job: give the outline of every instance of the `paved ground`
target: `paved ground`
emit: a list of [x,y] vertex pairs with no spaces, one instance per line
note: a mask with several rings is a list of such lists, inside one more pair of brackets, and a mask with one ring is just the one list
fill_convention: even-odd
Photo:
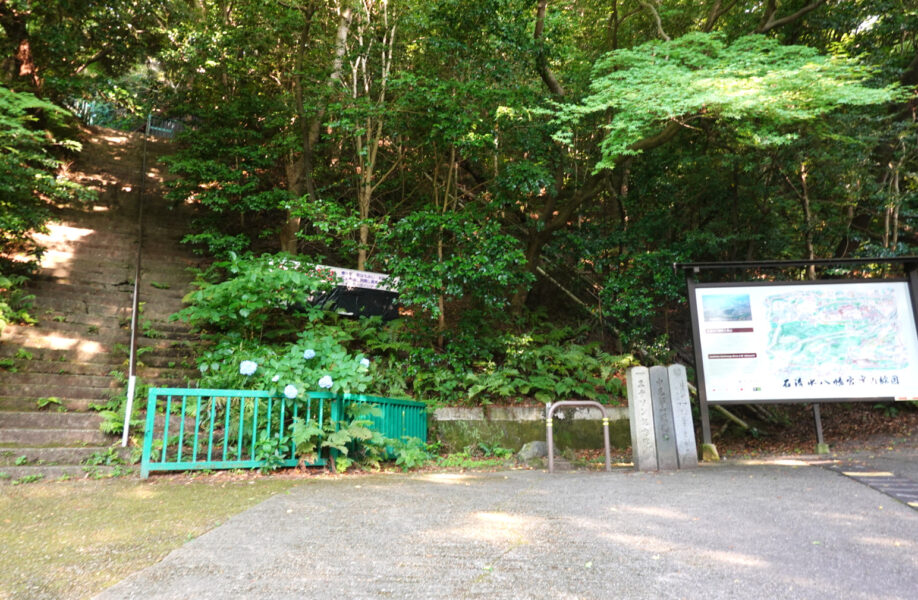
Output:
[[[790,599],[819,598],[910,599],[918,596],[918,510],[838,472],[789,460],[786,464],[718,464],[667,474],[517,471],[468,474],[389,475],[313,480],[266,501],[170,554],[166,559],[107,590],[97,598],[489,598],[600,599],[621,598]],[[851,461],[918,480],[918,458],[914,452],[853,455]]]

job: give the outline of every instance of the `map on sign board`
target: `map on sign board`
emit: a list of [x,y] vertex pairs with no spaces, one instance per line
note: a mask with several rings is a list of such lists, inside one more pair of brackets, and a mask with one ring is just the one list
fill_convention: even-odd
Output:
[[892,398],[918,398],[918,339],[908,287],[905,282],[887,282],[854,282],[793,285],[698,286],[695,290],[699,329],[698,333],[707,400],[713,402],[739,402],[752,400],[801,401],[823,399]]

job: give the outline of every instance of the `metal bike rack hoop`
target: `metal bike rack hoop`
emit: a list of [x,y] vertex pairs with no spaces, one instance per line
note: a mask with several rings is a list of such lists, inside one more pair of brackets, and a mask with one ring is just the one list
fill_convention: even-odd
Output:
[[599,403],[594,401],[561,401],[553,404],[549,403],[546,406],[546,431],[549,473],[553,472],[554,466],[553,415],[556,408],[571,407],[594,407],[599,409],[603,415],[602,422],[604,441],[606,471],[611,471],[611,460],[609,426],[609,419],[605,407]]

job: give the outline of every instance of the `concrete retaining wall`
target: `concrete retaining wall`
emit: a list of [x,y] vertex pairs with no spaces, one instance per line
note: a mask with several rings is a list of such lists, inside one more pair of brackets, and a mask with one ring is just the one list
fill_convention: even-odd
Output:
[[[506,407],[491,406],[487,407],[446,407],[435,410],[429,421],[429,439],[440,441],[444,450],[451,452],[460,451],[467,446],[483,443],[489,446],[499,446],[517,451],[527,442],[546,439],[545,406],[527,407],[510,406]],[[561,449],[587,449],[603,447],[601,412],[594,408],[569,408],[556,411],[554,421],[554,443]],[[630,446],[630,430],[627,407],[605,407],[610,419],[610,442],[613,447],[626,448]]]

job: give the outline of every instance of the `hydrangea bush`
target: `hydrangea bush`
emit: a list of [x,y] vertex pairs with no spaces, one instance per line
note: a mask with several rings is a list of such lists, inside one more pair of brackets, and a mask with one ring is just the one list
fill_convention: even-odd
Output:
[[191,304],[174,317],[184,320],[200,331],[205,344],[198,356],[201,386],[228,389],[261,389],[293,399],[312,391],[325,390],[334,393],[364,393],[370,390],[373,366],[369,357],[348,347],[351,338],[342,328],[335,325],[337,315],[323,307],[312,305],[312,299],[335,284],[334,277],[306,262],[286,255],[266,255],[259,257],[236,257],[217,265],[228,277],[220,283],[200,282],[199,289],[185,298]]

